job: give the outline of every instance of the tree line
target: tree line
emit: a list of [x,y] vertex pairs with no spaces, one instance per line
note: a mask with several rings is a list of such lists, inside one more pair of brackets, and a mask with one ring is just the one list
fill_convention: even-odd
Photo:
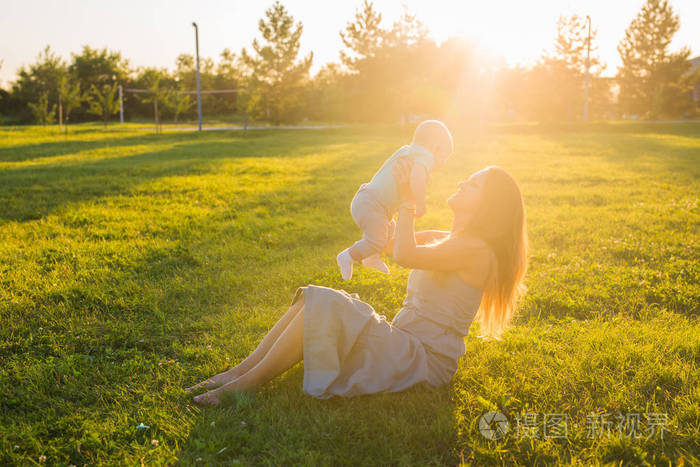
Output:
[[[691,72],[690,48],[669,52],[670,41],[679,28],[679,19],[667,0],[647,0],[627,29],[617,49],[623,62],[615,78],[601,77],[604,66],[597,53],[594,29],[589,38],[586,18],[576,15],[560,18],[551,50],[547,51],[530,67],[508,67],[503,62],[484,56],[474,44],[455,37],[438,44],[429,38],[427,26],[407,10],[389,27],[382,26],[382,17],[371,1],[365,0],[340,34],[344,46],[340,62],[327,64],[313,77],[309,74],[314,54],[299,56],[303,27],[278,0],[267,10],[258,25],[260,36],[238,54],[224,48],[217,62],[210,58],[200,59],[202,90],[236,89],[236,93],[203,95],[203,107],[206,115],[236,115],[277,124],[296,122],[305,118],[318,121],[393,122],[423,115],[464,122],[485,121],[574,121],[583,116],[587,68],[589,71],[589,106],[591,119],[624,118],[675,118],[696,115],[699,109],[691,90],[700,83],[699,72]],[[21,68],[9,90],[0,89],[0,122],[58,124],[98,119],[106,124],[118,111],[117,88],[147,90],[124,93],[125,118],[190,119],[197,115],[193,95],[185,92],[196,89],[195,60],[191,54],[178,55],[173,70],[148,67],[133,69],[120,52],[86,46],[66,63],[47,46],[32,65]]]

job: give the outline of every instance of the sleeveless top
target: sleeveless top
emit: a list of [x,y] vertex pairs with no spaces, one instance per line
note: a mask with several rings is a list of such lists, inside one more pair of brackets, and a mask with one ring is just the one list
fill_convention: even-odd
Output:
[[444,362],[445,375],[456,369],[457,361],[465,352],[464,339],[481,303],[483,291],[462,281],[455,272],[442,272],[422,270],[413,270],[409,276],[406,295],[402,308],[393,319],[392,324],[418,338],[430,353]]
[[407,288],[407,294],[403,303],[404,307],[414,308],[417,314],[444,326],[455,330],[463,336],[467,335],[472,321],[481,303],[483,291],[467,284],[454,272],[443,272],[420,270],[412,270],[409,276]]

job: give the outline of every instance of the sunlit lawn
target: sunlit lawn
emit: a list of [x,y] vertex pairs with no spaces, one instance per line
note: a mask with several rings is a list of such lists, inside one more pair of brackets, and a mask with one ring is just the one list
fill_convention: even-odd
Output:
[[[136,127],[75,126],[67,137],[41,127],[0,129],[0,464],[32,465],[43,460],[49,465],[222,464],[485,464],[617,463],[634,464],[700,463],[700,242],[700,124],[659,125],[619,124],[581,128],[509,127],[470,132],[455,130],[456,156],[430,181],[429,213],[417,227],[449,229],[451,217],[444,202],[459,181],[486,164],[498,164],[512,172],[521,184],[527,208],[531,246],[529,289],[515,327],[499,342],[481,342],[474,327],[454,383],[443,388],[416,387],[403,393],[318,401],[302,394],[302,364],[258,392],[232,398],[221,408],[199,409],[181,389],[230,366],[248,354],[287,307],[297,286],[313,283],[353,291],[390,319],[400,308],[408,272],[393,263],[390,277],[359,268],[350,284],[341,282],[334,255],[360,235],[348,212],[353,193],[410,134],[394,128],[293,131],[166,133],[159,137]],[[478,431],[478,416],[491,409],[503,412],[512,424],[504,439],[489,442]],[[569,420],[567,437],[544,437],[545,414],[565,414]],[[586,425],[587,415],[611,413],[612,433],[592,437]],[[638,437],[618,434],[615,415],[642,414]],[[666,432],[645,437],[646,413],[668,414]],[[516,415],[537,414],[535,440],[516,430]]]

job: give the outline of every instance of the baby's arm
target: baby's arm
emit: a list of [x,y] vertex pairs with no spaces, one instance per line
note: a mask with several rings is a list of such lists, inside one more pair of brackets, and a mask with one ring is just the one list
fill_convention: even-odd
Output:
[[410,178],[410,186],[416,205],[415,217],[421,217],[427,212],[426,201],[426,190],[428,175],[426,167],[419,163],[413,163]]

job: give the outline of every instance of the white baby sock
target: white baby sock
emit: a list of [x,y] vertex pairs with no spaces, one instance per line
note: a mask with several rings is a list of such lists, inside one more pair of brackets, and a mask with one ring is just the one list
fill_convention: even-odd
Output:
[[353,265],[354,261],[350,253],[348,248],[337,255],[337,263],[340,269],[341,275],[344,280],[350,280],[352,276],[353,270]]
[[385,274],[389,274],[389,270],[387,265],[381,260],[379,253],[370,256],[362,260],[362,264],[368,267],[375,269],[380,272]]

